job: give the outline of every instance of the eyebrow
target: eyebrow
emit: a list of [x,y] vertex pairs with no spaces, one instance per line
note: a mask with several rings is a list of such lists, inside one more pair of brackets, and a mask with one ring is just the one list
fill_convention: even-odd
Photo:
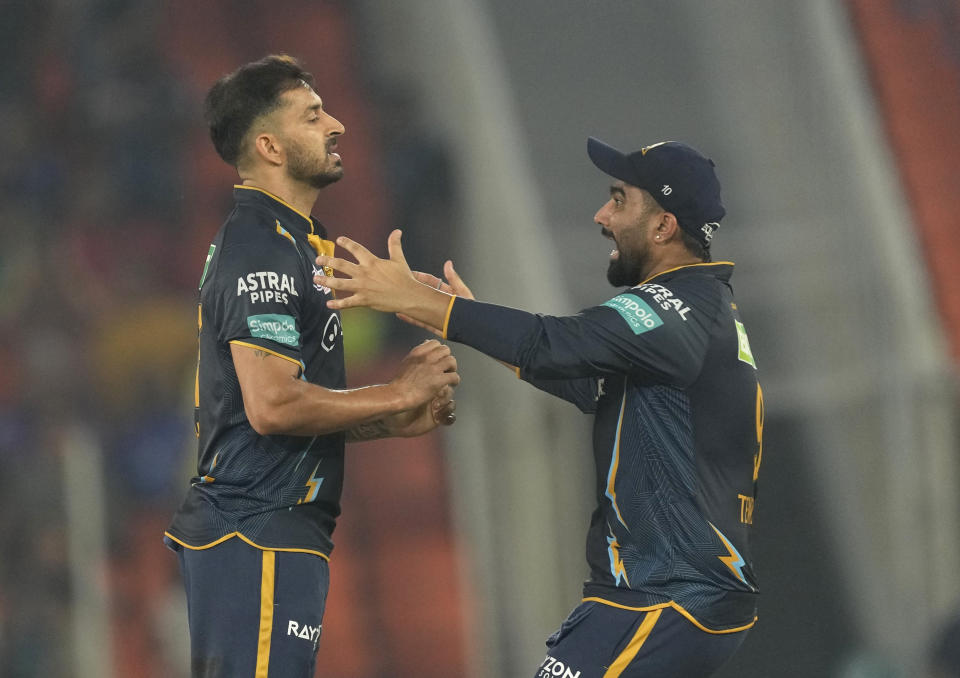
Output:
[[618,194],[621,196],[625,197],[625,192],[621,186],[615,185],[611,185],[609,191],[611,196]]
[[319,112],[322,108],[322,102],[317,102],[307,107],[306,110],[307,113],[312,112]]

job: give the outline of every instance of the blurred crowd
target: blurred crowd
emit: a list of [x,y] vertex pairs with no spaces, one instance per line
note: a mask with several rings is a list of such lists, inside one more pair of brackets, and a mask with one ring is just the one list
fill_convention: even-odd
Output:
[[58,457],[64,449],[63,432],[77,421],[95,431],[103,450],[110,497],[108,535],[117,556],[137,525],[126,518],[162,505],[181,486],[183,450],[188,443],[190,412],[184,408],[183,386],[189,379],[191,320],[182,313],[191,296],[196,263],[183,257],[179,245],[189,237],[181,186],[184,130],[196,108],[169,69],[145,16],[120,3],[94,3],[73,9],[63,2],[6,2],[0,29],[0,52],[5,66],[0,75],[0,236],[0,485],[5,509],[0,514],[0,664],[10,676],[68,675],[67,605],[70,599],[65,542],[64,474]]
[[[227,212],[234,175],[211,154],[200,114],[203,91],[220,74],[271,51],[290,51],[314,70],[332,112],[355,129],[364,111],[351,110],[338,82],[361,71],[344,72],[345,57],[319,62],[316,50],[343,51],[343,37],[303,54],[297,48],[323,37],[322,22],[344,20],[337,3],[290,2],[287,20],[274,2],[204,3],[202,10],[184,2],[15,0],[4,4],[0,36],[0,242],[0,576],[0,676],[71,676],[69,624],[71,598],[67,541],[66,484],[87,479],[66,478],[60,457],[70,449],[65,433],[77,424],[90,431],[102,452],[107,492],[107,559],[103,592],[109,591],[114,640],[111,659],[117,675],[177,676],[185,657],[184,638],[164,639],[165,614],[185,621],[174,558],[157,557],[161,534],[196,464],[191,401],[196,354],[195,294],[206,245]],[[344,223],[347,213],[358,218],[360,240],[379,239],[393,223],[411,224],[453,207],[451,169],[443,148],[422,134],[418,148],[413,142],[417,97],[400,86],[385,87],[379,120],[372,118],[345,146],[359,175],[376,174],[368,153],[374,138],[388,138],[381,151],[384,169],[395,177],[381,197],[371,199],[344,192],[317,212]],[[354,344],[368,358],[390,347],[381,322],[364,323]],[[251,28],[269,11],[281,18],[272,29],[277,36],[299,24],[313,29],[287,45]],[[212,25],[230,20],[220,31],[260,36],[218,51]],[[445,237],[423,238],[412,228],[407,249],[446,247]],[[385,219],[387,204],[396,204],[396,218]],[[414,175],[436,178],[417,184]]]

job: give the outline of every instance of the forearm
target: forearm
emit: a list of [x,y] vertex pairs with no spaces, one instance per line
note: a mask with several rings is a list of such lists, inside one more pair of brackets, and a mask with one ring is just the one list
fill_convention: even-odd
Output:
[[535,314],[507,307],[457,297],[452,307],[444,337],[472,347],[500,361],[516,366],[522,379],[565,380],[600,376],[632,369],[632,347],[629,340],[606,331],[581,313],[573,316],[552,316]]
[[315,436],[341,431],[349,431],[367,425],[367,436],[371,435],[369,425],[410,408],[410,404],[391,385],[378,385],[349,390],[332,390],[294,378],[290,383],[266,395],[254,427],[260,434]]
[[521,366],[519,359],[522,346],[530,341],[530,337],[537,333],[539,326],[538,318],[535,314],[511,308],[456,297],[443,323],[444,338],[468,345],[516,370]]
[[360,442],[380,439],[393,436],[394,434],[386,418],[381,418],[373,421],[358,424],[351,428],[346,430],[346,442]]

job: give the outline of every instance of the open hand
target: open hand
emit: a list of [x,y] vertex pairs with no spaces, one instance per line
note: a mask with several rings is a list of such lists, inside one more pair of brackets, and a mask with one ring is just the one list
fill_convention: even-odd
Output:
[[367,307],[378,311],[395,312],[402,311],[409,305],[408,300],[422,285],[413,276],[403,254],[401,242],[402,231],[394,230],[388,238],[389,259],[382,259],[373,254],[364,246],[346,237],[337,238],[336,243],[352,255],[356,262],[341,258],[322,255],[316,258],[317,267],[327,266],[349,277],[316,276],[314,281],[338,291],[350,293],[350,296],[330,300],[326,303],[330,309],[343,309],[355,307]]

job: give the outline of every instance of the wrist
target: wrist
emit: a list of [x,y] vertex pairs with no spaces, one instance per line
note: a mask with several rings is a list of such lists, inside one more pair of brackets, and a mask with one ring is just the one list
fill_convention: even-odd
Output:
[[412,398],[412,394],[400,384],[394,381],[382,386],[384,394],[384,406],[383,417],[389,417],[414,408],[418,403]]
[[455,295],[418,283],[420,289],[415,294],[408,297],[408,308],[402,313],[432,327],[441,329],[444,323],[451,300]]

